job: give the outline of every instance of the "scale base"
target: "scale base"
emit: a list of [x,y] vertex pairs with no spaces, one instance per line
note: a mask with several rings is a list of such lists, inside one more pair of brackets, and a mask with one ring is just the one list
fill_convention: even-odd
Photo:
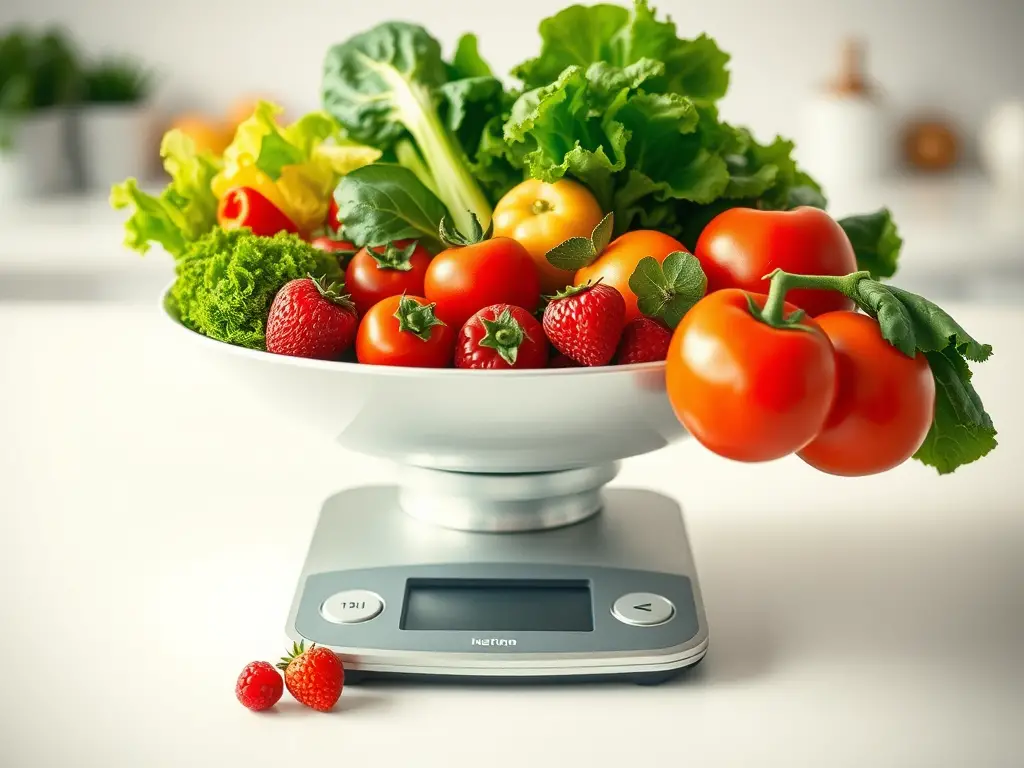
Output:
[[[454,530],[403,513],[398,487],[381,486],[350,489],[329,498],[322,508],[285,628],[290,638],[329,647],[340,655],[346,667],[346,684],[393,679],[428,682],[553,683],[617,680],[648,684],[664,683],[700,661],[707,651],[708,633],[699,584],[680,508],[671,498],[640,489],[603,489],[601,511],[580,522],[553,529],[506,533]],[[515,606],[505,588],[522,589],[581,590],[588,595],[584,613],[588,627],[566,626],[566,606],[546,610],[548,626],[516,625],[502,606]],[[451,583],[479,594],[477,608],[460,613],[438,597]],[[426,605],[433,606],[435,625],[413,626],[414,585],[426,585]],[[528,612],[548,599],[543,596],[526,600]],[[650,612],[654,609],[667,606],[660,618]],[[489,616],[484,624],[475,624],[481,613]]]

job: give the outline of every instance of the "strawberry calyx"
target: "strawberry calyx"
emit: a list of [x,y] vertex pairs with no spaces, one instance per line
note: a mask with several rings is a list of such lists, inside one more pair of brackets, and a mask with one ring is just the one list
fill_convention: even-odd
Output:
[[448,223],[447,217],[442,217],[439,226],[439,237],[443,244],[450,247],[464,247],[480,243],[490,238],[493,232],[493,221],[485,232],[474,212],[470,212],[472,227],[471,231],[467,234],[462,233],[456,226]]
[[[302,656],[307,650],[304,645],[304,641],[294,643],[291,649],[287,651],[285,656],[281,657],[280,661],[275,666],[281,670],[286,670],[292,661]],[[308,650],[312,651],[316,646],[314,642]]]
[[480,321],[486,332],[484,338],[479,341],[478,345],[485,348],[494,349],[505,362],[512,366],[516,364],[519,348],[527,336],[522,326],[512,315],[511,311],[507,307],[493,320],[481,317]]
[[355,306],[351,299],[350,295],[344,293],[344,284],[340,284],[333,282],[326,284],[326,275],[316,278],[311,275],[307,275],[317,289],[320,295],[329,302],[343,308],[356,311]]
[[553,295],[552,296],[544,297],[548,303],[567,298],[583,293],[592,289],[597,286],[601,282],[603,278],[599,278],[595,281],[589,280],[584,284],[580,285],[570,285]]
[[446,324],[435,316],[436,303],[422,304],[414,299],[403,294],[400,298],[398,307],[393,316],[399,321],[399,331],[404,332],[409,332],[424,341],[429,341],[431,334],[431,329],[436,326],[442,326]]
[[397,248],[390,240],[386,245],[383,254],[371,247],[367,246],[367,251],[374,260],[378,269],[394,270],[403,272],[412,270],[411,259],[419,242],[414,241],[402,249]]

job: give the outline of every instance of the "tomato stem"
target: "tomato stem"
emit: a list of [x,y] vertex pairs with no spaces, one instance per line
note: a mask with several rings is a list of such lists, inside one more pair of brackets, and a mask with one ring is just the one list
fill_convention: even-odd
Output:
[[857,286],[861,280],[870,278],[870,272],[861,271],[842,276],[805,275],[789,273],[777,268],[763,278],[770,281],[768,296],[764,308],[760,314],[761,320],[776,328],[792,327],[804,315],[785,317],[785,299],[789,290],[802,289],[835,290],[856,301]]

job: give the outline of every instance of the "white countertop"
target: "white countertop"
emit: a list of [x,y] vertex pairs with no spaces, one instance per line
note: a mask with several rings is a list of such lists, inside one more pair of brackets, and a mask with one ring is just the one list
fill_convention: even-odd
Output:
[[272,414],[245,391],[229,391],[166,335],[179,333],[147,307],[0,305],[0,657],[6,660],[4,695],[0,703],[0,764],[6,767],[219,766],[679,766],[763,768],[1020,768],[1024,760],[1024,483],[1024,409],[1018,395],[1024,371],[1023,312],[948,309],[997,352],[975,378],[1001,431],[1002,446],[988,459],[943,479],[917,464],[865,480],[840,480],[815,473],[795,459],[751,467],[724,462],[690,442],[627,462],[617,485],[644,485],[676,496],[683,504],[702,581],[711,634],[709,655],[693,676],[653,689],[624,684],[554,687],[352,686],[332,715],[303,710],[285,698],[274,715],[249,714],[233,698],[234,679],[246,661],[280,656],[285,616],[320,501],[340,487],[388,479],[390,468],[325,445]]

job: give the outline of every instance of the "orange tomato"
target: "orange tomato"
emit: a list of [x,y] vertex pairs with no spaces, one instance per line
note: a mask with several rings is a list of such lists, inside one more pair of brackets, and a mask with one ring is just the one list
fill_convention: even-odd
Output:
[[582,184],[564,178],[551,184],[532,179],[523,182],[512,189],[497,203],[493,215],[494,236],[514,239],[526,248],[537,267],[543,294],[553,294],[573,283],[573,273],[550,265],[545,256],[552,248],[573,237],[589,238],[604,214],[594,195]]
[[838,385],[836,398],[822,430],[813,441],[799,452],[800,459],[821,471],[839,476],[861,476],[884,472],[897,466],[913,456],[928,434],[934,416],[935,400],[935,383],[926,357],[919,353],[913,358],[907,357],[882,337],[877,321],[863,314],[839,311],[824,314],[815,318],[835,349]]
[[[748,307],[748,295],[762,308],[768,296],[728,288],[706,296],[685,315],[673,334],[666,363],[666,385],[672,408],[683,425],[704,446],[723,457],[744,462],[771,461],[804,449],[821,431],[834,401],[836,389],[836,361],[829,338],[813,320],[805,319],[802,328],[777,329],[755,318]],[[787,317],[798,308],[787,303],[785,309]]]
[[626,302],[626,322],[643,317],[637,306],[637,297],[629,287],[629,280],[640,261],[647,256],[653,257],[661,264],[670,253],[687,250],[680,242],[665,234],[651,230],[636,230],[624,234],[609,244],[593,263],[578,270],[575,275],[574,284],[581,285],[600,279],[603,283],[617,289]]

